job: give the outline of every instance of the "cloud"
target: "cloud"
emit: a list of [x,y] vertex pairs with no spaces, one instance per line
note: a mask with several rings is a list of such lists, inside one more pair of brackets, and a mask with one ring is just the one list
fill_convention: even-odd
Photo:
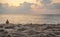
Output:
[[48,9],[48,13],[60,14],[60,3],[55,3],[53,4],[52,4],[48,6],[45,7]]
[[1,14],[4,10],[4,8],[1,2],[0,5],[0,12]]
[[60,3],[60,0],[53,0],[53,3]]
[[[50,1],[46,0],[46,1],[43,0],[42,3],[43,4],[45,4],[41,6],[37,4],[25,2],[23,4],[19,3],[22,4],[18,7],[13,8],[15,7],[9,7],[8,4],[0,4],[0,14],[4,14],[8,13],[11,14],[9,13],[17,14],[15,13],[19,14],[23,13],[24,14],[60,14],[59,11],[60,13],[60,3],[56,3],[50,4],[51,2],[51,0]],[[49,5],[46,5],[47,4]]]
[[51,0],[42,0],[41,3],[45,4],[49,4],[53,1]]
[[31,12],[31,7],[32,3],[23,2],[25,3],[21,4],[21,6],[15,8],[13,7],[9,7],[7,3],[7,5],[3,4],[0,5],[0,13],[7,14],[5,13],[10,13],[8,14],[13,13],[18,13],[16,14],[21,13],[26,13],[26,14]]
[[21,6],[17,8],[17,12],[18,11],[22,13],[29,13],[31,10],[31,5],[33,4],[25,2],[21,5]]
[[47,9],[43,6],[35,5],[36,4],[32,5],[31,9],[32,7],[32,12],[35,14],[44,14],[46,10]]
[[9,7],[8,4],[4,4],[0,3],[0,14],[2,14],[13,13],[15,12],[15,8]]
[[39,8],[40,11],[39,12],[43,14],[60,14],[60,3],[53,3],[55,4],[46,5],[48,6],[44,5],[43,5],[41,9],[39,6],[40,10]]
[[60,3],[55,3],[53,4],[48,6],[47,8],[50,9],[59,9],[60,11]]
[[37,14],[60,14],[60,3],[55,3],[47,5],[45,5],[49,3],[47,3],[42,6],[38,6],[36,4],[33,8],[33,11]]

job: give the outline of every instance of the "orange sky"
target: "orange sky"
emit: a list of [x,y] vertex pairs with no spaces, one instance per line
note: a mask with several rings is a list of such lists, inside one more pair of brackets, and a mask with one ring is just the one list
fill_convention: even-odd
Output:
[[[42,3],[38,2],[35,1],[37,0],[0,0],[1,3],[8,3],[10,7],[11,6],[19,6],[21,2],[22,3],[27,2],[32,3],[39,4],[37,5],[42,5]],[[54,4],[55,3],[60,3],[60,0],[52,0]]]
[[22,0],[24,1],[20,0],[0,0],[1,3],[7,3],[11,6],[18,6],[22,3],[27,2],[32,3],[36,3],[36,0]]
[[53,3],[60,3],[60,0],[53,0]]
[[[48,11],[49,12],[51,13],[51,11],[54,12],[59,12],[60,10],[58,11],[59,10],[55,7],[56,10],[52,9],[52,10],[45,7],[46,6],[42,4],[44,3],[40,2],[43,0],[36,1],[38,0],[0,0],[0,3],[5,3],[3,4],[8,3],[9,6],[16,7],[20,6],[21,8],[20,4],[25,4],[24,3],[24,2],[31,3],[35,4],[33,5],[31,5],[31,10],[37,13],[38,11],[38,15],[40,13],[44,13]],[[54,3],[60,3],[60,0],[52,0],[52,2],[50,3],[53,3],[48,5],[51,7],[50,5],[52,5]],[[38,5],[35,5],[36,3]],[[46,2],[46,1],[45,0],[45,2]],[[23,6],[24,6],[25,5],[23,5]],[[58,6],[57,5],[57,7],[58,7]],[[53,8],[53,7],[52,6],[52,8]]]

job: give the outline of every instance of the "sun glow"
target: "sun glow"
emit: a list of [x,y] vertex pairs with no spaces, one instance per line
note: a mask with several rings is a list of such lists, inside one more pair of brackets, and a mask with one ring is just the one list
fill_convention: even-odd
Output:
[[5,1],[10,5],[8,6],[16,6],[14,7],[20,6],[21,2],[22,3],[24,2],[20,0],[7,0],[9,1]]
[[[33,3],[38,5],[42,5],[41,1],[40,3],[41,0],[37,2],[37,0],[0,0],[0,3],[8,3],[9,6],[15,6],[13,7],[21,6],[19,5],[25,3],[23,2]],[[60,3],[60,0],[52,0],[53,3]]]
[[17,6],[15,7],[19,6],[21,6],[19,5],[25,2],[32,3],[36,3],[36,0],[3,0],[1,1],[0,2],[3,3],[8,3],[10,7],[11,6]]
[[8,2],[9,6],[13,6],[16,7],[21,5],[17,3],[9,3]]

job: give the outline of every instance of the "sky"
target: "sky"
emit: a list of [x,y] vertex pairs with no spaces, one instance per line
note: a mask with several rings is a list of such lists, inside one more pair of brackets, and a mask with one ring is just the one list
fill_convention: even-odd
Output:
[[60,14],[60,0],[0,0],[0,14],[11,14],[9,13],[14,14]]

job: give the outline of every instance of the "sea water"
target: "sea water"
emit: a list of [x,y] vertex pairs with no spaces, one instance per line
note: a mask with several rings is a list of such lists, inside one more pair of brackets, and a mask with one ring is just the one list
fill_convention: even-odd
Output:
[[3,23],[5,23],[7,19],[8,19],[10,23],[19,24],[28,24],[32,23],[33,24],[60,24],[60,15],[58,14],[47,14],[35,15],[24,15],[16,14],[18,15],[14,14],[9,15],[11,14],[1,14],[0,17],[0,24]]

